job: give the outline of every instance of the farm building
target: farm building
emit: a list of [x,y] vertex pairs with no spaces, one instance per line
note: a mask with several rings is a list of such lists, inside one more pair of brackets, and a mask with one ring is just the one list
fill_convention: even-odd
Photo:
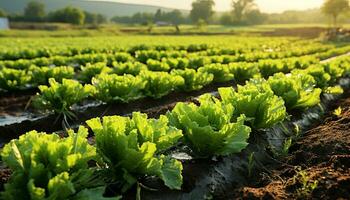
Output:
[[9,22],[8,18],[0,17],[0,30],[7,29],[9,29]]

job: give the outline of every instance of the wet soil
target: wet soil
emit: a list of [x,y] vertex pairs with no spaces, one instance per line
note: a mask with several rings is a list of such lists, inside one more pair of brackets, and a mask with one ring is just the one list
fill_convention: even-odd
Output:
[[350,199],[350,98],[340,100],[332,106],[333,110],[339,106],[342,108],[342,113],[338,116],[334,115],[333,112],[328,113],[326,118],[322,124],[316,126],[308,131],[290,147],[290,155],[280,160],[280,164],[274,164],[269,166],[259,175],[257,179],[252,180],[249,186],[231,190],[233,193],[221,198],[226,199],[327,199],[331,200],[338,199]]

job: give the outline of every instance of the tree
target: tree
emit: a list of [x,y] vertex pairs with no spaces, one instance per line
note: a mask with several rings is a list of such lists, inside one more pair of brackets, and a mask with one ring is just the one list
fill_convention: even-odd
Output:
[[333,19],[333,24],[336,28],[337,24],[337,22],[338,16],[350,10],[349,1],[347,0],[326,0],[323,5],[322,8],[322,12],[327,15],[331,16]]
[[225,13],[221,15],[220,20],[220,24],[225,25],[231,25],[232,23],[232,15],[229,13]]
[[108,21],[106,16],[101,14],[97,14],[97,23],[99,24],[106,23]]
[[85,11],[84,12],[85,17],[84,24],[90,24],[97,25],[107,22],[107,18],[103,15],[102,14],[92,13]]
[[7,15],[5,11],[0,8],[0,17],[6,17]]
[[42,21],[44,19],[45,15],[45,5],[42,3],[34,1],[32,1],[28,3],[24,10],[24,17],[29,21]]
[[249,11],[245,14],[244,19],[245,23],[248,24],[252,25],[257,24],[262,24],[266,19],[267,21],[267,15],[262,13],[257,9],[254,9]]
[[58,10],[54,11],[54,12],[49,14],[49,17],[50,21],[57,22],[64,22],[73,24],[80,25],[84,24],[85,16],[84,12],[81,9],[73,7],[68,6],[68,7]]
[[168,12],[163,14],[163,17],[164,21],[167,21],[175,25],[179,25],[179,24],[183,23],[184,19],[184,17],[182,15],[181,11],[177,10],[172,10],[174,11]]
[[255,6],[254,0],[232,0],[232,5],[233,9],[232,11],[234,19],[233,21],[234,21],[237,23],[242,23],[244,15],[248,13],[250,11],[254,9],[256,5]]
[[197,0],[192,3],[192,9],[190,13],[190,16],[193,22],[196,23],[201,19],[205,21],[208,24],[214,13],[213,8],[213,7],[215,4],[213,0]]
[[155,22],[160,21],[161,21],[163,16],[162,13],[161,9],[158,9],[154,16],[154,20]]

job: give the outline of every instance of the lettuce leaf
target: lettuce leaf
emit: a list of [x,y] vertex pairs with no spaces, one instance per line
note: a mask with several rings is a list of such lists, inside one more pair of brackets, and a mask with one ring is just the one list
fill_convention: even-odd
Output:
[[97,150],[112,171],[116,179],[124,180],[122,191],[124,192],[132,186],[141,177],[146,175],[158,177],[164,181],[165,185],[172,189],[180,189],[182,182],[182,175],[181,177],[182,166],[180,162],[160,154],[160,152],[174,145],[182,135],[181,131],[168,126],[167,118],[163,115],[159,120],[151,119],[147,119],[147,115],[139,113],[133,113],[133,118],[117,116],[103,117],[102,120],[98,118],[92,119],[86,122],[95,134]]
[[77,81],[68,79],[63,79],[61,83],[56,82],[56,80],[50,77],[49,81],[50,87],[43,85],[39,86],[40,93],[38,93],[33,102],[35,106],[41,109],[53,111],[57,113],[69,113],[71,109],[71,106],[75,104],[80,102],[90,96],[94,92],[94,88],[90,85],[84,85],[84,86]]
[[271,89],[267,84],[261,84],[260,80],[254,80],[248,83],[244,86],[237,85],[239,86],[236,92],[232,87],[224,88],[219,88],[219,93],[222,100],[225,104],[231,104],[235,109],[234,116],[237,117],[243,114],[247,117],[250,122],[250,124],[254,129],[265,128],[269,128],[279,122],[283,121],[286,116],[286,108],[283,99],[275,95]]
[[217,63],[215,64],[206,65],[198,69],[199,72],[213,74],[214,78],[213,81],[216,82],[226,82],[232,80],[233,80],[234,76],[229,70],[228,65],[225,65]]
[[298,109],[303,110],[316,105],[320,103],[320,95],[322,90],[318,88],[314,88],[316,82],[312,76],[307,74],[294,74],[289,76],[279,73],[269,78],[268,82],[275,95],[282,97],[285,102],[285,105],[288,110]]
[[114,101],[127,103],[128,102],[139,99],[143,97],[142,91],[147,83],[138,76],[134,76],[130,75],[119,76],[115,74],[101,74],[92,79],[92,83],[96,90],[95,97],[100,100],[104,102],[114,102]]
[[185,83],[179,87],[181,90],[188,91],[198,90],[209,84],[213,82],[214,77],[212,74],[204,72],[196,72],[196,70],[192,69],[186,69],[184,70],[173,70],[170,74],[182,76],[181,77],[184,79]]
[[201,105],[197,106],[192,103],[188,104],[184,103],[178,103],[172,111],[167,113],[170,120],[171,124],[183,130],[186,144],[188,144],[195,154],[201,157],[209,157],[217,155],[227,155],[239,152],[248,145],[247,140],[249,136],[251,129],[244,125],[245,118],[244,114],[238,117],[235,123],[231,123],[234,110],[233,105],[224,104],[209,95],[205,95],[200,98]]
[[184,80],[181,76],[175,75],[170,74],[165,72],[156,72],[146,71],[141,74],[141,77],[146,83],[144,90],[145,95],[151,97],[158,99],[170,93],[174,90],[180,86],[184,85]]
[[[32,131],[25,134],[5,145],[1,154],[2,160],[13,172],[9,182],[5,184],[5,190],[2,194],[3,199],[60,199],[65,200],[75,195],[75,193],[88,187],[95,187],[100,186],[100,181],[92,179],[93,170],[88,168],[88,161],[97,159],[96,151],[94,147],[88,144],[87,137],[88,133],[86,128],[80,127],[77,133],[70,131],[68,132],[69,136],[61,139],[59,135],[53,134],[40,133]],[[80,175],[85,173],[85,177]]]

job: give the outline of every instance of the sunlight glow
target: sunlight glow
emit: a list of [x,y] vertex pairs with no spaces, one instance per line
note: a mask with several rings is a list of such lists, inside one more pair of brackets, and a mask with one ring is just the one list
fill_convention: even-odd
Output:
[[[321,6],[324,0],[256,0],[257,4],[262,11],[270,13],[275,12],[282,12],[286,10],[302,10],[314,8],[317,8]],[[170,8],[184,9],[189,10],[191,7],[192,0],[101,0],[104,1],[113,1],[125,3],[142,4],[153,5],[165,7]],[[216,6],[216,10],[221,11],[226,11],[230,10],[231,6],[231,0],[215,0]]]

